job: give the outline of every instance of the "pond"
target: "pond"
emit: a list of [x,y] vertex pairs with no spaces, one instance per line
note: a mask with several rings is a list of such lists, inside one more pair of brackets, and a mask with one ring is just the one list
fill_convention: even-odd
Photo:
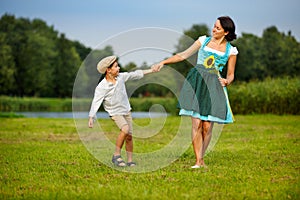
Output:
[[[21,115],[28,118],[72,118],[81,119],[88,118],[88,112],[15,112],[16,114]],[[132,112],[132,117],[135,118],[148,118],[165,117],[169,114],[165,113],[155,112]],[[97,118],[103,118],[101,119],[109,118],[109,117],[108,113],[104,112],[97,112]]]

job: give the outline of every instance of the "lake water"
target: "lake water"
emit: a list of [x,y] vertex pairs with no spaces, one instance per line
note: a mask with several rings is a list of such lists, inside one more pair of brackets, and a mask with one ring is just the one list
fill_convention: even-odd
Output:
[[[72,118],[81,119],[88,118],[88,112],[16,112],[14,113],[22,115],[28,118]],[[151,112],[132,112],[132,117],[135,118],[151,118],[162,117],[166,117],[167,113]],[[97,118],[103,118],[101,119],[109,118],[109,117],[108,113],[104,112],[97,112]]]

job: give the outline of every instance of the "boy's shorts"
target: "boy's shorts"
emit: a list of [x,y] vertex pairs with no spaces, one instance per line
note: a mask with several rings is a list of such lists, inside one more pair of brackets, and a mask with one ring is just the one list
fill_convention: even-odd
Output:
[[111,116],[111,118],[116,124],[120,130],[121,130],[123,126],[128,125],[129,127],[129,134],[132,134],[133,130],[132,123],[132,119],[131,112],[130,112],[126,115],[119,115]]

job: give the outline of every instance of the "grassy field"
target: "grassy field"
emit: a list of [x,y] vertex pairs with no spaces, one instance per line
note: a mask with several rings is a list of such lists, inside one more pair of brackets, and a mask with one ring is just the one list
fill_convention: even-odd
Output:
[[[194,156],[191,146],[177,161],[166,167],[149,173],[128,173],[113,169],[101,163],[90,154],[80,140],[72,119],[48,119],[2,118],[0,122],[0,177],[1,181],[0,194],[0,199],[227,199],[299,199],[300,195],[299,181],[300,163],[300,150],[299,146],[300,132],[300,116],[254,115],[241,116],[237,115],[235,123],[224,127],[221,135],[215,147],[206,157],[207,169],[193,169],[189,168],[194,164]],[[178,123],[179,117],[168,117],[170,129]],[[104,120],[107,129],[116,130],[110,120]],[[143,148],[142,141],[136,140],[135,145],[138,151]],[[169,136],[165,133],[166,139],[162,136],[154,143],[160,143],[164,140],[168,140]],[[144,124],[144,119],[136,119],[139,123]],[[186,133],[188,138],[190,137],[190,133]],[[149,144],[144,146],[149,149]]]

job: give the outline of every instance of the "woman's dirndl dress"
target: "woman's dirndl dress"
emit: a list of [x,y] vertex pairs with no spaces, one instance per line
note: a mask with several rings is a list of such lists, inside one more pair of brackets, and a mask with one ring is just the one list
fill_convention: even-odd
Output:
[[228,60],[231,46],[228,41],[226,45],[226,52],[222,55],[212,51],[205,50],[205,46],[207,45],[211,38],[212,37],[206,37],[198,53],[198,57],[196,66],[191,69],[188,74],[183,84],[179,97],[179,101],[178,106],[180,109],[179,115],[183,115],[190,116],[206,121],[221,123],[232,123],[234,120],[229,101],[226,87],[222,87],[218,79],[223,68],[226,64]]

